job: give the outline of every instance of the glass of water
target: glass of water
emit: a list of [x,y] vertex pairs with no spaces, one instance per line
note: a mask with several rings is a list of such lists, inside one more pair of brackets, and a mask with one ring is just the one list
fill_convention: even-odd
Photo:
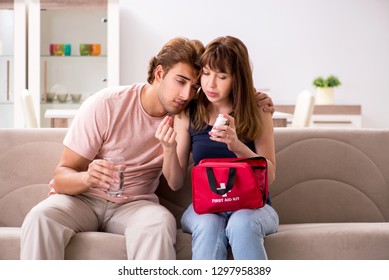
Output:
[[124,157],[108,157],[103,159],[110,162],[114,165],[115,172],[114,177],[114,181],[107,190],[108,195],[116,196],[118,197],[122,195],[123,190],[124,178],[124,172],[126,168],[125,161]]

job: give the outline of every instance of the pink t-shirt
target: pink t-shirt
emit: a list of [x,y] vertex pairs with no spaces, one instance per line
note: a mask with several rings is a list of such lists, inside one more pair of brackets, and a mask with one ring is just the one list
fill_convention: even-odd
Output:
[[145,112],[140,101],[140,92],[145,83],[128,86],[115,87],[104,89],[88,98],[82,105],[70,128],[63,142],[65,146],[82,156],[90,160],[122,155],[126,160],[125,180],[122,197],[115,197],[107,195],[104,189],[91,188],[86,192],[113,202],[122,203],[137,200],[149,200],[158,202],[158,198],[154,193],[159,183],[159,179],[162,172],[163,151],[160,141],[155,138],[155,133],[163,117],[152,117]]

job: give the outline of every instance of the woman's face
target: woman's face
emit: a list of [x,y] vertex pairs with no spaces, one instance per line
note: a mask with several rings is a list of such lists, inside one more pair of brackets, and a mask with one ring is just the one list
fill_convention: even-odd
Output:
[[227,99],[232,90],[232,81],[233,83],[232,75],[228,73],[216,72],[212,70],[207,66],[202,69],[203,71],[201,77],[201,87],[210,102],[218,102]]

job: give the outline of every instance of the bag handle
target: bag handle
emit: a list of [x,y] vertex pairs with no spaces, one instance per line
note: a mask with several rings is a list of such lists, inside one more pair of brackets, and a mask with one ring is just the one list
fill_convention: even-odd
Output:
[[211,191],[217,194],[222,195],[226,194],[227,192],[231,190],[234,184],[236,173],[236,168],[229,168],[229,171],[227,184],[225,189],[218,188],[215,176],[212,167],[206,167],[206,171]]

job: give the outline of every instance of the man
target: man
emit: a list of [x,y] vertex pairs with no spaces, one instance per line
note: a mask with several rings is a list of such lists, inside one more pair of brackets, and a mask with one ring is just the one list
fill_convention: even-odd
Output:
[[[77,232],[90,231],[102,231],[124,235],[126,239],[127,259],[175,259],[176,222],[173,216],[167,209],[158,204],[158,199],[155,193],[161,173],[163,157],[162,145],[154,135],[159,124],[167,114],[176,114],[182,111],[197,92],[200,67],[197,61],[204,48],[200,41],[176,38],[165,44],[157,56],[150,61],[148,76],[148,83],[138,83],[128,86],[104,89],[89,98],[83,103],[64,140],[64,150],[51,183],[51,195],[32,209],[22,225],[21,248],[21,259],[63,259],[68,242]],[[114,179],[114,166],[102,158],[122,155],[125,159],[124,188],[121,196],[110,196],[106,191]],[[264,103],[269,102],[265,95]]]

